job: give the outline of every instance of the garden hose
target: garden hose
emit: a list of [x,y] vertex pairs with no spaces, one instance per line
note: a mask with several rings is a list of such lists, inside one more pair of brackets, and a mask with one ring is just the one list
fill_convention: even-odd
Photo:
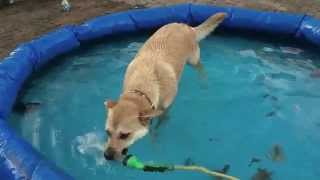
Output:
[[128,155],[124,158],[123,163],[124,165],[131,168],[141,170],[148,172],[164,172],[169,171],[180,170],[195,171],[204,173],[209,175],[223,178],[231,180],[239,180],[239,178],[238,178],[221,173],[214,171],[212,171],[204,167],[198,166],[193,166],[195,165],[190,166],[176,165],[149,165],[151,164],[146,165],[142,162],[135,156],[131,155]]

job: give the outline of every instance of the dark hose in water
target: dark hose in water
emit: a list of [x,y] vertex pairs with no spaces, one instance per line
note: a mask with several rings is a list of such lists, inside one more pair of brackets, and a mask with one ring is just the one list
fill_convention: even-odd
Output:
[[147,165],[140,161],[136,156],[132,155],[128,155],[124,158],[123,163],[123,165],[134,169],[142,170],[148,172],[162,172],[178,170],[196,171],[207,174],[211,176],[221,177],[226,179],[233,180],[239,180],[239,178],[238,178],[221,173],[213,171],[210,170],[204,167],[198,166],[193,166],[173,165],[155,165],[147,164]]

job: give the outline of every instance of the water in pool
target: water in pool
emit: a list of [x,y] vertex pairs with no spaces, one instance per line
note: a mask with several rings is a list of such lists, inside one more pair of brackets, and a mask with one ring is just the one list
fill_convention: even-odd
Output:
[[[245,179],[306,179],[311,180],[320,178],[319,164],[320,160],[319,150],[320,144],[320,113],[318,109],[320,101],[320,80],[310,74],[320,66],[320,55],[299,47],[293,47],[285,43],[273,42],[240,36],[214,34],[201,42],[201,58],[208,76],[207,80],[199,78],[198,74],[191,67],[186,66],[181,81],[178,95],[169,113],[170,118],[155,131],[132,146],[128,151],[137,155],[144,161],[174,164],[191,164],[202,165],[215,170],[228,169],[228,174]],[[120,163],[106,162],[103,157],[103,152],[106,135],[104,130],[105,110],[103,103],[105,99],[116,99],[119,95],[126,66],[149,35],[144,34],[138,36],[111,38],[80,49],[68,55],[57,58],[54,64],[40,72],[28,81],[18,101],[25,103],[26,108],[18,108],[11,116],[11,123],[22,136],[49,159],[78,179],[143,180],[152,179],[199,179],[208,180],[213,178],[202,174],[187,172],[175,172],[160,174],[146,173],[125,168]]]

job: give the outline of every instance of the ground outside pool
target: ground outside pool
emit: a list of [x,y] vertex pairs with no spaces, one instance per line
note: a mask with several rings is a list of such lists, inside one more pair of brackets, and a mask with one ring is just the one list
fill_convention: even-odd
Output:
[[[244,179],[301,179],[316,180],[320,175],[318,165],[320,158],[318,150],[320,142],[320,112],[317,108],[320,102],[320,80],[309,75],[320,66],[320,55],[298,45],[294,42],[270,41],[255,37],[216,33],[201,42],[201,58],[207,73],[207,78],[201,78],[191,66],[186,66],[180,83],[178,95],[169,113],[169,119],[151,133],[131,147],[129,151],[148,163],[187,164],[202,165],[214,170],[225,170],[228,174]],[[89,179],[93,180],[104,179],[116,180],[179,179],[213,179],[207,175],[190,172],[147,173],[126,168],[119,163],[105,161],[103,157],[104,144],[107,138],[104,130],[105,120],[105,109],[103,103],[106,99],[116,99],[120,94],[124,73],[127,65],[150,34],[142,34],[133,36],[110,38],[81,48],[55,60],[53,64],[36,74],[27,82],[18,99],[15,109],[10,118],[11,125],[29,142],[39,151],[77,179],[84,180]],[[26,108],[18,108],[20,103],[25,103]]]

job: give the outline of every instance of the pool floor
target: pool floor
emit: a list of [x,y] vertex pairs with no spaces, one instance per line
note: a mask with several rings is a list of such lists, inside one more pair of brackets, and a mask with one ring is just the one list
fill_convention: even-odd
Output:
[[[288,179],[297,180],[302,179],[315,180],[320,178],[320,170],[318,166],[320,162],[320,113],[318,109],[320,101],[320,79],[310,77],[311,72],[320,67],[320,55],[306,49],[284,43],[263,41],[247,37],[216,34],[209,37],[201,42],[201,58],[209,78],[201,79],[192,67],[186,66],[181,80],[177,97],[169,112],[170,118],[150,134],[132,146],[129,151],[148,163],[191,164],[202,165],[215,170],[226,169],[228,174],[245,179],[253,179],[258,180],[269,176],[273,179]],[[102,153],[106,136],[104,131],[105,111],[103,103],[105,99],[116,99],[119,95],[126,66],[150,34],[143,34],[137,36],[112,38],[80,49],[65,56],[57,58],[54,64],[44,69],[29,80],[17,102],[24,107],[16,107],[16,111],[11,115],[10,122],[17,131],[39,151],[77,179],[142,180],[158,180],[194,179],[205,180],[214,179],[205,175],[191,172],[146,173],[128,169],[117,163],[105,161]]]

